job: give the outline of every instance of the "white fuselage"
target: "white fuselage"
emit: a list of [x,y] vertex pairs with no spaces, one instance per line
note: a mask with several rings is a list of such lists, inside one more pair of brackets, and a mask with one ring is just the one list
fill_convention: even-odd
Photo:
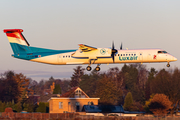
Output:
[[73,64],[90,64],[90,60],[91,60],[91,64],[102,64],[121,63],[142,63],[161,62],[168,62],[175,61],[178,59],[168,53],[163,53],[163,50],[161,49],[147,49],[129,50],[118,50],[114,57],[114,63],[110,55],[110,53],[112,51],[108,51],[109,50],[107,47],[107,52],[105,53],[109,54],[109,55],[103,56],[96,56],[96,54],[92,54],[88,56],[85,56],[83,57],[79,55],[82,53],[78,52],[79,58],[78,56],[74,57],[75,55],[72,54],[76,53],[78,50],[79,52],[79,48],[76,52],[71,52],[59,54],[42,57],[34,59],[32,59],[29,61],[40,62],[50,64],[62,65]]

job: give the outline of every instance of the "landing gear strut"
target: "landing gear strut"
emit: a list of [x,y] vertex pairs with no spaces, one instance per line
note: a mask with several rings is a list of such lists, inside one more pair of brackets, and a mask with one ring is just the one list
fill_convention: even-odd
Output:
[[170,67],[170,65],[168,61],[167,67]]

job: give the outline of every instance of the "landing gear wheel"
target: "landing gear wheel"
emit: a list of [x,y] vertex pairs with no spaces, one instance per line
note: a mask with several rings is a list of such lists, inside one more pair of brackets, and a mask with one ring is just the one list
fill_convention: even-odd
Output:
[[170,67],[170,64],[167,64],[167,67]]
[[87,66],[86,69],[87,71],[91,71],[92,68],[89,66]]
[[100,67],[96,67],[95,69],[96,71],[100,71]]

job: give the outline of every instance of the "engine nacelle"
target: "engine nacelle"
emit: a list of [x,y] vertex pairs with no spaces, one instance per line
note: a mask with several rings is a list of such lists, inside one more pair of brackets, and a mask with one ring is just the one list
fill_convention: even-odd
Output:
[[76,57],[80,57],[81,58],[86,57],[90,59],[97,59],[99,57],[111,57],[111,54],[112,50],[108,48],[97,48],[97,50],[87,51],[89,52],[84,52],[80,49],[79,49],[71,56]]

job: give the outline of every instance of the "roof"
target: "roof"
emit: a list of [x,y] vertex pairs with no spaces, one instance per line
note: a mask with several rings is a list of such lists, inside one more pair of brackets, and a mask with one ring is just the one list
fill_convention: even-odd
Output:
[[60,96],[60,98],[65,97],[72,98],[76,97],[74,95],[77,90],[80,90],[81,91],[84,96],[85,94],[85,98],[89,98],[89,97],[83,90],[78,87],[74,87],[72,88],[67,92]]
[[27,98],[27,102],[30,103],[30,102],[34,104],[36,104],[38,101],[40,97],[39,95],[33,95],[35,96],[30,96]]
[[82,109],[82,112],[91,113],[99,113],[97,112],[104,113],[124,113],[124,110],[122,106],[118,106],[108,105],[84,105]]
[[57,97],[59,95],[57,94],[48,94],[46,95],[39,96],[41,97],[39,99],[38,102],[48,102],[48,100],[52,97]]

